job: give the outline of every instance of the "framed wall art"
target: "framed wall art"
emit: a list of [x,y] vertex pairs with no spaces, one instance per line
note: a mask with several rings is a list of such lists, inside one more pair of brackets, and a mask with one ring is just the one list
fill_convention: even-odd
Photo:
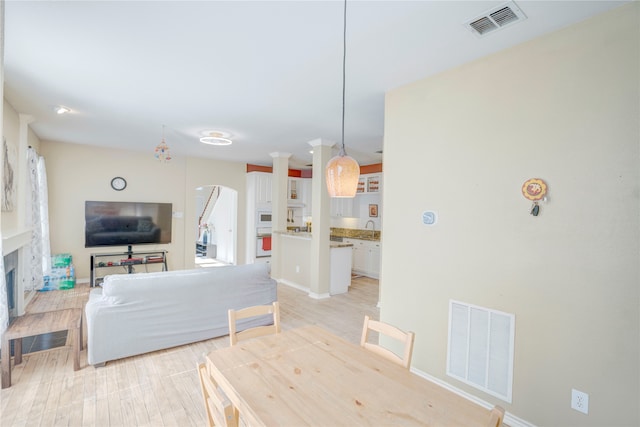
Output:
[[5,212],[10,212],[14,209],[16,194],[16,155],[15,151],[8,146],[6,139],[3,139],[3,173],[2,203],[1,210]]

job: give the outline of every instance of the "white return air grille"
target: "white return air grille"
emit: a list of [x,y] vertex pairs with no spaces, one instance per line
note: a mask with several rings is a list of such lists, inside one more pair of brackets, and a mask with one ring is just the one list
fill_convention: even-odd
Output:
[[447,374],[461,381],[510,403],[512,398],[515,315],[451,300],[449,310],[449,330],[447,364]]
[[480,15],[466,22],[465,26],[477,36],[482,37],[490,33],[526,19],[526,15],[512,2],[508,2],[487,11]]

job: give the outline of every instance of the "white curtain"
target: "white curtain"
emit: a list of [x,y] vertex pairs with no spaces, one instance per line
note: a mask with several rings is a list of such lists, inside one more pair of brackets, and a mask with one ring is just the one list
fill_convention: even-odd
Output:
[[48,204],[48,190],[46,170],[44,158],[45,157],[39,156],[38,165],[38,179],[39,185],[38,190],[39,196],[40,224],[42,248],[42,252],[41,256],[42,260],[42,271],[44,275],[50,274],[51,270],[50,230],[49,229]]
[[29,148],[27,157],[29,177],[29,196],[27,200],[27,223],[32,229],[31,245],[28,250],[29,270],[28,279],[25,283],[25,290],[41,289],[44,284],[44,276],[50,274],[51,264],[48,213],[48,204],[46,174],[44,159],[36,153],[33,148]]

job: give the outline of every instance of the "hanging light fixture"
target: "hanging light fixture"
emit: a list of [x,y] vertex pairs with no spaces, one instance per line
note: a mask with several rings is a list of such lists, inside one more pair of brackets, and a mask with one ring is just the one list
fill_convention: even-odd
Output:
[[230,145],[234,142],[229,138],[230,135],[226,133],[222,132],[214,131],[210,131],[207,135],[200,138],[200,142],[205,144],[223,146]]
[[171,160],[171,158],[168,145],[166,144],[164,136],[164,130],[165,126],[163,124],[162,131],[162,138],[161,143],[156,146],[154,151],[154,155],[157,160],[163,162],[167,162]]
[[344,139],[345,115],[345,91],[346,69],[346,15],[347,1],[345,0],[344,5],[343,45],[343,62],[342,85],[342,144],[339,154],[331,159],[327,164],[326,169],[326,182],[329,195],[336,198],[344,198],[355,197],[360,173],[360,169],[356,160],[346,154]]

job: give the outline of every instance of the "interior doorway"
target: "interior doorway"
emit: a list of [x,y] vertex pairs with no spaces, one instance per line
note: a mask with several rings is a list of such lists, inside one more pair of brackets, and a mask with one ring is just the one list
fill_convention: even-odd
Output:
[[227,187],[215,185],[209,185],[196,188],[196,214],[195,235],[196,257],[195,262],[196,266],[205,267],[236,264],[237,260],[237,204],[238,196],[237,191]]

